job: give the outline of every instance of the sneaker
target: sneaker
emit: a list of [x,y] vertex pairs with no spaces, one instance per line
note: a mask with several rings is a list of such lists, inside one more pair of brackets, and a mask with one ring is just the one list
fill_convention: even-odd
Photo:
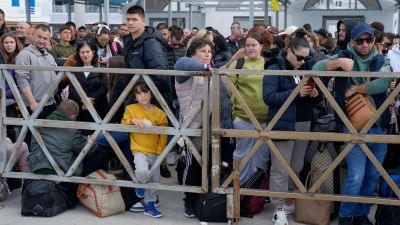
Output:
[[293,202],[292,204],[288,206],[289,205],[284,204],[283,207],[283,209],[286,215],[293,215],[295,211],[295,203]]
[[272,218],[272,222],[274,222],[274,225],[288,225],[288,223],[285,212],[283,209],[284,208],[279,208],[274,214]]
[[367,216],[368,215],[363,215],[365,216],[361,216],[353,217],[353,225],[373,225],[369,220]]
[[[130,211],[135,212],[143,212],[146,205],[145,201],[144,200],[143,198],[142,200],[133,205],[130,209]],[[157,198],[154,204],[155,208],[158,208],[160,205],[158,196],[157,194]]]
[[185,203],[185,212],[184,216],[188,218],[194,218],[196,217],[194,208],[192,203]]
[[339,220],[338,225],[352,225],[352,221],[351,219],[353,218],[349,217],[339,217]]
[[147,204],[146,205],[144,209],[144,215],[150,216],[154,218],[157,218],[162,217],[162,213],[157,210],[154,205],[154,202],[150,202]]
[[176,165],[177,157],[177,153],[175,152],[169,152],[166,159],[166,162],[168,166],[174,166]]
[[145,189],[141,188],[136,188],[135,191],[136,195],[140,198],[143,198],[145,194]]

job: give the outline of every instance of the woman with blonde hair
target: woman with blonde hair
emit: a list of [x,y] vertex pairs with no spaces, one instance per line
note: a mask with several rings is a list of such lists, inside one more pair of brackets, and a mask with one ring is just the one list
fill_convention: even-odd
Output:
[[322,56],[317,57],[314,53],[313,56],[313,60],[318,61],[322,59],[325,59],[328,54],[329,56],[329,54],[326,48],[322,46],[319,45],[319,40],[317,35],[313,32],[309,32],[307,35],[307,37],[310,47],[311,52],[316,53],[317,53]]
[[195,36],[190,39],[187,45],[187,48],[189,48],[191,43],[195,40],[198,39],[205,39],[211,42],[212,44],[214,39],[213,33],[214,32],[210,31],[203,29],[204,30],[199,30]]
[[[15,59],[19,52],[23,50],[23,46],[15,34],[11,33],[5,33],[0,39],[0,64],[15,64]],[[6,99],[14,99],[14,96],[8,83],[6,81]],[[16,81],[15,76],[15,70],[8,70],[11,74],[14,81]],[[19,91],[20,90],[19,86],[17,86]]]

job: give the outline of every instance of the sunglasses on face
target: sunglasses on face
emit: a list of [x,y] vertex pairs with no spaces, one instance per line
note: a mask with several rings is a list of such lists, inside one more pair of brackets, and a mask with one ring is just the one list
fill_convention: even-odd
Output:
[[295,56],[297,61],[300,62],[304,60],[305,61],[307,61],[311,59],[311,58],[310,54],[309,56],[300,56],[298,55],[292,50],[293,55]]
[[170,45],[175,46],[183,47],[185,45],[177,43],[173,43]]
[[370,44],[374,41],[374,37],[367,37],[369,38],[361,39],[363,38],[354,39],[354,41],[355,41],[357,45],[361,45],[365,42],[364,41],[368,44]]
[[391,43],[385,42],[384,45],[388,47],[389,47],[393,44]]

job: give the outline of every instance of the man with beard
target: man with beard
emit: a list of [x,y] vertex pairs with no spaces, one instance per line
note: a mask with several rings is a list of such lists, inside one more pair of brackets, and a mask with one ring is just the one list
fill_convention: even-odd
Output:
[[[374,33],[370,25],[366,24],[360,24],[355,26],[351,31],[351,38],[346,50],[342,50],[336,55],[332,56],[326,60],[318,61],[312,70],[331,71],[340,69],[348,72],[353,71],[390,72],[390,60],[383,55],[378,53],[374,45],[375,40]],[[348,168],[348,174],[345,180],[342,191],[342,195],[361,196],[373,196],[373,193],[378,184],[380,175],[376,168],[367,157],[358,143],[349,152],[346,157]],[[335,99],[343,112],[347,112],[345,106],[345,101],[358,93],[370,95],[371,104],[377,109],[381,106],[386,99],[386,92],[390,86],[391,82],[391,78],[382,77],[376,78],[372,77],[368,83],[366,77],[335,77]],[[342,202],[339,213],[339,225],[372,225],[367,216],[370,210],[370,204],[349,202]],[[388,107],[371,128],[370,128],[366,134],[383,135],[389,124],[391,116]],[[368,143],[369,148],[378,161],[382,164],[387,151],[387,143]],[[342,121],[335,111],[335,120],[342,125]],[[343,124],[343,132],[350,133],[349,129]]]
[[337,31],[338,35],[337,42],[337,46],[333,52],[333,55],[337,54],[340,50],[347,50],[347,46],[350,41],[351,38],[350,33],[354,26],[358,24],[357,20],[355,19],[342,19],[344,20],[339,20],[337,24]]

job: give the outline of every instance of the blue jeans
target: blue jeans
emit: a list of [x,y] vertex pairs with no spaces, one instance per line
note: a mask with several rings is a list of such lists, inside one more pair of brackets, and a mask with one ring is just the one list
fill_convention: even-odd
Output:
[[[360,146],[357,143],[349,152],[346,157],[348,168],[348,174],[345,180],[342,190],[342,195],[359,196],[372,196],[379,182],[380,173],[378,171],[366,155]],[[339,213],[340,217],[364,216],[369,214],[370,208],[370,204],[363,203],[343,202],[342,201]],[[387,151],[387,144],[383,143],[366,143],[366,144],[381,165],[382,164]],[[382,128],[378,126],[370,129],[366,134],[371,134],[380,135],[384,134]],[[348,127],[344,127],[343,133],[349,133]],[[349,143],[345,143],[346,146]]]
[[[129,140],[129,133],[127,132],[122,132],[110,131],[109,133],[114,139],[117,144],[118,144],[124,141]],[[103,133],[100,133],[96,141],[97,144],[103,147],[110,147],[110,145],[108,141],[105,137]]]

